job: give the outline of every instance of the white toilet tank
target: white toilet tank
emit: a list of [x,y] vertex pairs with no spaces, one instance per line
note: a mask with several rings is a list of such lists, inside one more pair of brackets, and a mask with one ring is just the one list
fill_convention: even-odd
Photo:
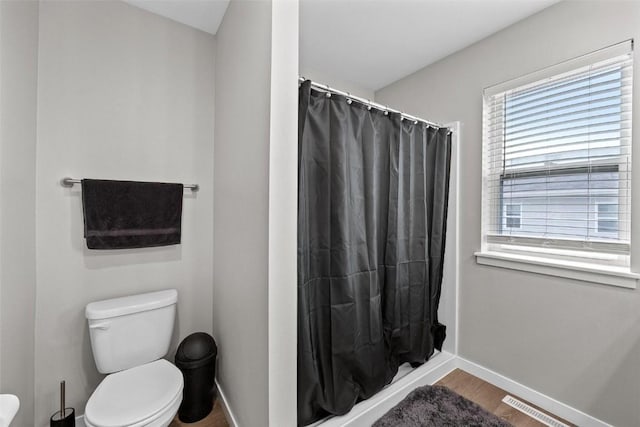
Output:
[[107,374],[127,369],[160,359],[168,352],[174,326],[177,298],[177,293],[175,289],[142,294],[94,302],[87,305],[85,312],[88,321],[91,343],[96,367],[100,373]]

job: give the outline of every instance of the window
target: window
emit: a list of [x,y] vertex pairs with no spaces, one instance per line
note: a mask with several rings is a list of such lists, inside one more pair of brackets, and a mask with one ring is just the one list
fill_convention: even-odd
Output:
[[630,234],[632,53],[630,41],[486,90],[484,100],[483,190],[483,251],[521,253],[553,258],[587,259],[606,264],[629,265]]

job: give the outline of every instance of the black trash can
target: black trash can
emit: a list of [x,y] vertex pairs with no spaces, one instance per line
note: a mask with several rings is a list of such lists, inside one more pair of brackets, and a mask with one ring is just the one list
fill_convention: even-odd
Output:
[[178,412],[179,419],[184,422],[191,423],[198,421],[204,418],[212,411],[215,395],[215,364],[217,353],[217,347],[213,337],[206,333],[198,332],[187,336],[180,344],[175,355],[175,364],[182,372],[184,379],[183,399]]

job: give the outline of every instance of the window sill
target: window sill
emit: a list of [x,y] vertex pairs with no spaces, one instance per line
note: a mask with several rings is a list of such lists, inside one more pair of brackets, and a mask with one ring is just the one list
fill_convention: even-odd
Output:
[[600,284],[636,289],[640,274],[631,272],[627,269],[620,267],[596,266],[592,264],[576,262],[558,261],[532,256],[509,254],[498,252],[475,252],[476,260],[478,264],[504,268],[578,280]]

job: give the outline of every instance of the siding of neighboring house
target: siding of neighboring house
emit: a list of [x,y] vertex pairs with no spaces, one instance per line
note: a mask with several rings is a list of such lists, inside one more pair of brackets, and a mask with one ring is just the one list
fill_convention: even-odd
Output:
[[[616,240],[624,237],[624,230],[618,230],[619,203],[624,203],[625,197],[620,197],[621,191],[617,172],[587,172],[552,176],[516,177],[502,180],[502,209],[499,210],[502,235],[560,238],[587,238],[597,240]],[[598,211],[598,204],[607,204]]]

